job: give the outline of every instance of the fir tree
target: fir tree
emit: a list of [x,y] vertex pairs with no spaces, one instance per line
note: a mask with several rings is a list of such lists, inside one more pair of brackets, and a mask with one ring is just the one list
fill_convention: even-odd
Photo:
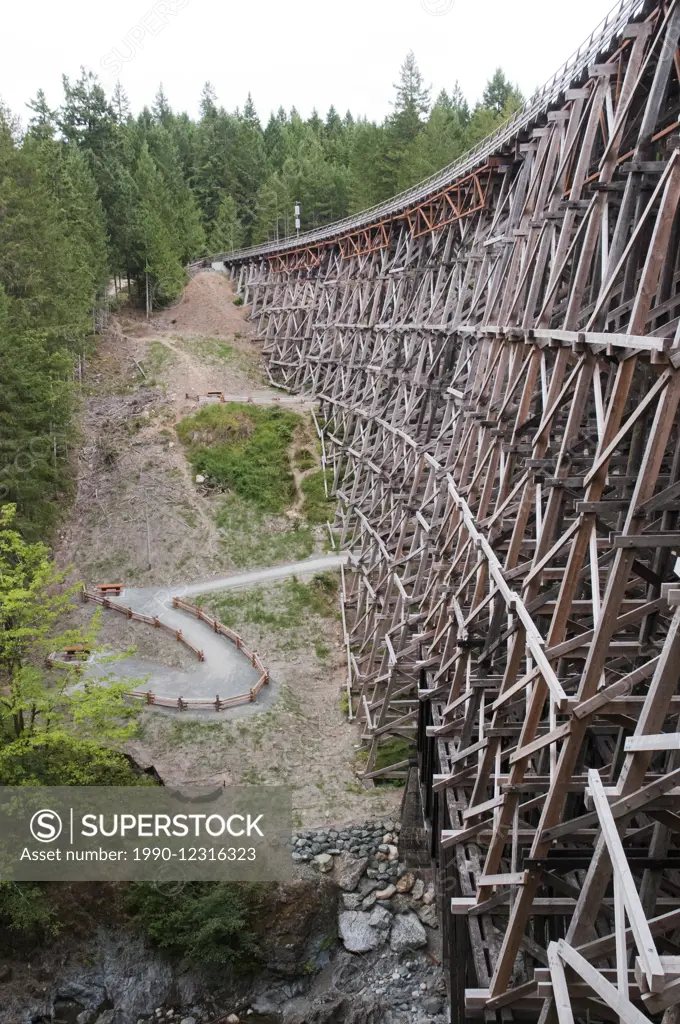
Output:
[[28,108],[33,112],[33,116],[29,121],[29,131],[35,137],[42,139],[52,139],[56,129],[56,112],[50,109],[43,89],[39,89],[35,98],[27,104]]
[[242,247],[245,235],[243,228],[238,216],[237,205],[233,197],[229,195],[224,195],[221,200],[211,230],[209,238],[209,252],[214,255],[224,252],[232,251]]
[[522,106],[523,98],[519,90],[510,83],[501,68],[497,68],[494,74],[487,84],[483,94],[482,105],[487,109],[497,114],[501,114],[510,106]]
[[249,91],[242,116],[243,120],[255,127],[261,128],[260,123],[251,94]]
[[199,107],[201,119],[213,117],[217,114],[217,96],[214,87],[210,81],[206,81],[202,89],[200,103]]
[[394,105],[394,114],[391,120],[397,129],[399,137],[406,142],[411,142],[418,133],[429,110],[430,100],[430,89],[425,87],[423,78],[417,65],[413,51],[409,51],[401,68],[399,83],[395,85],[397,93]]
[[161,83],[154,99],[152,110],[153,120],[164,127],[168,127],[172,119],[172,110],[165,94]]
[[150,291],[151,301],[160,305],[177,298],[186,280],[181,259],[181,243],[172,229],[173,220],[171,195],[153,159],[145,141],[134,173],[138,193],[136,216],[135,245],[137,267]]
[[131,115],[129,99],[119,79],[115,85],[112,97],[112,106],[117,123],[121,125],[125,123]]

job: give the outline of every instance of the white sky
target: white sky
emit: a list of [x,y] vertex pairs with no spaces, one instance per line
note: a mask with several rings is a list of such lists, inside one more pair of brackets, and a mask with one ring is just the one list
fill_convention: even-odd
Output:
[[[5,0],[0,45],[0,97],[25,121],[30,116],[24,104],[42,86],[54,107],[61,101],[61,73],[75,77],[82,63],[97,72],[109,93],[119,77],[128,93],[135,113],[146,103],[150,104],[161,81],[174,109],[185,109],[195,116],[202,84],[210,78],[221,102],[229,110],[242,105],[250,89],[263,122],[273,108],[295,106],[306,117],[315,105],[323,116],[332,102],[342,115],[346,109],[380,120],[387,114],[400,64],[409,49],[413,49],[424,77],[435,93],[458,80],[471,103],[480,97],[486,80],[499,64],[527,95],[551,76],[608,12],[614,0],[570,0],[567,6],[554,0],[343,0],[333,4],[319,0],[121,0],[35,0],[31,3]],[[118,75],[109,70],[117,56],[123,57]]]

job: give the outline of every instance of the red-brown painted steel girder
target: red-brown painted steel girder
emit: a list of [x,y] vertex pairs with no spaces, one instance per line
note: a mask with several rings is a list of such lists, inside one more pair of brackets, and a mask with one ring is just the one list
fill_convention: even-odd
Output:
[[486,165],[415,207],[405,213],[414,239],[431,232],[439,230],[453,223],[482,210],[485,206],[493,171],[491,164]]

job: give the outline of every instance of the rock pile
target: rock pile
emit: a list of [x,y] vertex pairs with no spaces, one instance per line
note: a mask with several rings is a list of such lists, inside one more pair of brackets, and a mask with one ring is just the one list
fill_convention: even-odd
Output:
[[427,928],[434,930],[438,927],[434,888],[400,862],[398,844],[400,827],[398,822],[389,821],[373,823],[344,830],[327,829],[297,833],[293,838],[293,860],[306,863],[336,884],[342,893],[338,927],[340,937],[349,952],[363,954],[389,944],[394,953],[399,954],[426,947],[428,943]]
[[[434,931],[438,926],[434,887],[398,864],[396,882],[384,885],[384,881],[367,875],[371,868],[365,867],[366,860],[355,860],[349,855],[341,855],[335,862],[340,888],[344,890],[338,924],[340,936],[346,949],[356,953],[364,953],[389,943],[391,949],[398,954],[428,946],[427,928]],[[348,886],[346,880],[352,872],[359,877],[354,885]],[[361,866],[366,869],[359,874]]]
[[359,857],[374,856],[384,842],[384,835],[390,835],[395,842],[401,827],[400,823],[392,820],[385,820],[344,828],[328,828],[293,832],[292,840],[292,857],[295,862],[309,862],[316,856],[323,854],[336,856],[345,851],[352,853]]

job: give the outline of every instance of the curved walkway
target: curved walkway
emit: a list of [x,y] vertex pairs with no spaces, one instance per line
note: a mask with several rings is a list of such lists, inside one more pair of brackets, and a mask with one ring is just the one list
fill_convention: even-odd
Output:
[[[173,607],[173,596],[191,599],[213,592],[243,588],[294,576],[302,578],[339,567],[347,562],[347,555],[341,554],[211,579],[193,584],[169,588],[127,588],[111,603],[123,606],[145,615],[156,616],[161,622],[182,633],[191,644],[204,652],[205,661],[196,663],[190,670],[174,669],[134,656],[111,663],[98,663],[96,656],[85,670],[89,678],[116,677],[120,680],[135,680],[135,690],[142,692],[152,692],[168,698],[182,697],[188,700],[214,700],[216,696],[225,699],[242,693],[257,683],[260,673],[231,642],[191,615]],[[270,705],[278,692],[277,684],[273,681],[261,690],[256,702],[232,710],[228,713],[252,713]],[[218,714],[200,710],[199,714]],[[152,628],[140,624],[139,629]]]

